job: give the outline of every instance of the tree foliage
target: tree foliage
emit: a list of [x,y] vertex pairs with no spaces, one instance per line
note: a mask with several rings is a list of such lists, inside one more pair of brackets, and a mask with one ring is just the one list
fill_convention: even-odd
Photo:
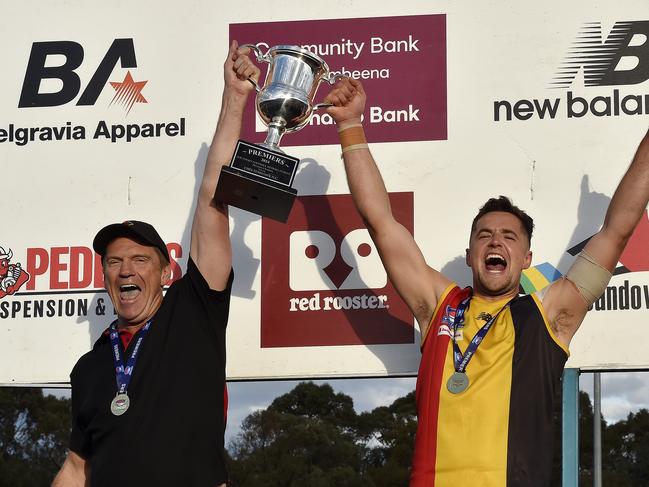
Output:
[[[355,413],[351,398],[343,394],[336,394],[329,385],[301,383],[292,391],[278,398],[265,410],[255,411],[244,420],[241,433],[230,446],[231,460],[231,486],[244,487],[257,485],[318,487],[323,486],[398,487],[407,485],[417,423],[414,391],[390,404],[359,414]],[[603,444],[603,484],[612,487],[632,487],[649,484],[649,411],[641,410],[624,420],[609,426],[601,417]],[[580,467],[579,472],[580,485],[591,485],[593,476],[593,409],[588,394],[580,391],[579,404]],[[557,401],[554,414],[555,434],[552,485],[561,485],[561,402]]]
[[[416,429],[416,412],[414,391],[396,400],[391,404],[358,414],[354,410],[352,398],[342,393],[335,393],[329,384],[319,385],[306,382],[274,400],[268,408],[251,413],[243,422],[241,432],[229,446],[230,487],[264,486],[269,487],[401,487],[407,485]],[[43,395],[40,389],[16,388],[0,388],[0,487],[33,487],[48,486],[63,462],[67,449],[70,427],[70,400]],[[609,487],[633,487],[649,485],[649,410],[643,409],[610,426],[602,418],[603,466],[603,484]],[[581,392],[579,399],[580,421],[580,485],[592,485],[593,467],[593,410],[588,394]],[[552,485],[561,485],[561,410],[559,402],[555,411],[555,443]]]
[[242,431],[232,445],[231,450],[234,460],[230,467],[231,485],[245,487],[262,485],[269,486],[304,486],[323,487],[332,485],[355,487],[371,486],[363,476],[362,470],[364,447],[358,440],[357,429],[358,418],[354,410],[351,398],[341,393],[336,394],[329,385],[318,386],[312,383],[301,383],[290,392],[275,399],[268,408],[249,415],[242,424]]
[[626,419],[607,427],[603,432],[603,485],[615,487],[632,487],[649,485],[649,410],[642,409],[635,413],[630,413]]
[[70,400],[49,395],[45,397],[40,389],[28,388],[0,388],[0,487],[29,487],[48,486],[59,469],[66,455],[70,429]]
[[359,417],[359,436],[365,443],[367,451],[365,457],[366,462],[365,469],[368,478],[372,480],[372,485],[379,487],[394,487],[406,485],[409,477],[409,472],[417,423],[415,396],[414,391],[404,397],[397,399],[389,406],[376,408],[370,412],[362,413]]

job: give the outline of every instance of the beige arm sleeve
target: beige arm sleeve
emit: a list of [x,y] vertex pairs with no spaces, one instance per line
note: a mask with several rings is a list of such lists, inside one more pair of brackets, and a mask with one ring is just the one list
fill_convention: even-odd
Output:
[[572,282],[577,288],[580,294],[590,307],[602,294],[603,294],[612,276],[610,272],[594,260],[595,259],[583,250],[577,255],[576,259],[567,273],[566,278]]

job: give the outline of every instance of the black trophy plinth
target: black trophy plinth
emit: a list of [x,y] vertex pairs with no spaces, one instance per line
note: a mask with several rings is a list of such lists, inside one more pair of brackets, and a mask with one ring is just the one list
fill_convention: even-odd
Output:
[[264,147],[239,140],[232,160],[229,166],[222,167],[214,197],[215,200],[282,222],[286,223],[298,191],[291,187],[300,159],[285,154],[270,150]]

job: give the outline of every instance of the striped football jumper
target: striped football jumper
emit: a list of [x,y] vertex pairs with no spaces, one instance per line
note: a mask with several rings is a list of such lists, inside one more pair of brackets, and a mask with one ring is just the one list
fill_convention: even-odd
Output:
[[[452,283],[443,293],[422,342],[422,357],[419,370],[416,393],[418,420],[410,487],[478,486],[483,487],[522,487],[549,486],[551,474],[553,431],[552,423],[553,405],[563,369],[569,353],[552,332],[537,295],[519,296],[499,315],[466,368],[470,383],[468,389],[459,394],[449,393],[446,384],[454,369],[450,325],[458,304],[469,295],[470,288],[461,289]],[[507,298],[493,302],[473,296],[465,313],[464,324],[456,331],[456,339],[462,354],[477,331],[508,302]]]

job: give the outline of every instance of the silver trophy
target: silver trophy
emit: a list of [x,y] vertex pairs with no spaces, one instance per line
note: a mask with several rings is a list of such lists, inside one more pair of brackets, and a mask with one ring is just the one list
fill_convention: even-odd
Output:
[[256,45],[244,44],[255,52],[257,61],[269,64],[263,87],[251,80],[257,91],[256,108],[261,120],[269,127],[264,143],[254,144],[239,140],[230,166],[223,166],[215,194],[216,200],[283,222],[287,219],[298,192],[291,187],[300,159],[285,154],[278,146],[284,133],[298,131],[307,124],[314,110],[328,106],[324,103],[314,104],[315,93],[323,80],[333,85],[339,76],[331,73],[327,64],[323,59],[309,51],[298,46],[282,45],[271,47],[265,55]]

